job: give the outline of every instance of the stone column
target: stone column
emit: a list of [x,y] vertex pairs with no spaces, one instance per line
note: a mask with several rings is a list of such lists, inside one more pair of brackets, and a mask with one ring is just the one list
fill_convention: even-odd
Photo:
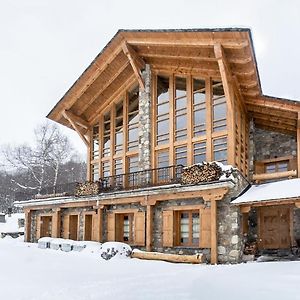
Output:
[[145,90],[139,90],[139,170],[145,170],[151,168],[151,151],[150,147],[151,133],[151,74],[150,65],[146,64],[145,69],[142,73],[142,75],[145,85]]

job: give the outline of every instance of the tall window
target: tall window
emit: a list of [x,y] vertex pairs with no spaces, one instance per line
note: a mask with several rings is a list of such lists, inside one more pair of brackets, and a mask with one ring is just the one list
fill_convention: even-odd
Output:
[[214,160],[218,161],[224,164],[227,164],[227,137],[222,137],[220,138],[215,138],[213,141],[213,146]]
[[118,214],[116,218],[117,229],[116,232],[116,240],[120,242],[125,242],[131,244],[133,243],[134,239],[134,229],[133,224],[134,220],[134,216],[133,212],[128,214]]
[[95,124],[92,131],[92,141],[90,165],[91,171],[91,180],[98,180],[99,176],[104,177],[123,174],[134,170],[134,162],[126,164],[132,157],[137,157],[138,153],[139,133],[139,87],[136,85],[129,90],[124,92],[123,96],[111,104],[100,117],[100,123]]
[[186,82],[186,78],[175,77],[175,82],[175,140],[177,141],[186,140],[187,138],[187,101]]
[[119,154],[123,152],[123,141],[124,143],[123,134],[123,101],[120,101],[116,106],[115,128],[115,144],[114,146],[115,154]]
[[99,158],[99,125],[97,125],[93,127],[93,132],[92,141],[93,139],[92,148],[92,160],[100,159]]
[[137,151],[138,149],[138,137],[139,113],[138,92],[138,88],[136,88],[128,94],[128,141],[127,148],[128,146],[128,151]]
[[169,79],[168,77],[158,76],[157,79],[157,91],[156,114],[156,137],[157,137],[156,141],[157,145],[160,145],[165,144],[169,142],[169,111],[170,107],[169,100],[170,102],[169,95]]
[[110,112],[109,112],[104,115],[103,138],[103,149],[102,156],[104,157],[108,157],[110,154],[111,136],[110,138],[111,126],[111,119]]
[[205,81],[203,80],[197,79],[193,79],[193,134],[196,138],[198,136],[205,135],[206,133],[206,106]]
[[225,97],[222,83],[218,82],[213,82],[213,87],[212,85],[213,93],[213,131],[221,131],[226,129],[226,99]]
[[157,75],[156,86],[156,100],[153,112],[153,118],[155,130],[152,147],[154,153],[155,167],[160,167],[162,164],[162,157],[165,152],[169,152],[168,160],[164,159],[164,164],[175,165],[181,164],[187,166],[205,161],[217,160],[223,162],[227,162],[227,135],[228,135],[226,123],[227,113],[227,106],[222,83],[211,78],[203,79],[190,75],[183,76],[172,74],[168,75]]
[[194,161],[192,162],[196,164],[199,163],[203,163],[201,162],[206,161],[206,141],[202,141],[204,142],[194,143],[193,148],[193,155]]
[[183,246],[199,246],[200,230],[200,224],[199,211],[179,211],[177,216],[178,222],[178,245]]
[[180,165],[187,166],[187,146],[183,146],[179,147],[176,147],[175,150],[175,163],[176,165]]

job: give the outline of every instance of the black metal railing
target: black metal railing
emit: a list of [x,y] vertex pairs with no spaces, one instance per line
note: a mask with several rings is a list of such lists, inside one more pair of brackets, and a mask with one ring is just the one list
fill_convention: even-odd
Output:
[[181,164],[176,166],[172,166],[164,167],[153,169],[149,169],[141,171],[134,172],[105,177],[100,180],[100,191],[104,192],[107,191],[124,190],[141,188],[164,185],[169,184],[180,183],[183,167]]
[[[112,191],[131,190],[141,188],[158,186],[172,184],[181,182],[181,177],[184,166],[182,165],[175,166],[171,166],[152,169],[110,176],[99,179],[99,193],[112,192]],[[15,201],[23,201],[35,198],[45,198],[45,196],[72,196],[76,195],[77,182],[73,182],[71,183],[61,184],[42,188],[40,192],[34,191],[19,192],[15,193]]]

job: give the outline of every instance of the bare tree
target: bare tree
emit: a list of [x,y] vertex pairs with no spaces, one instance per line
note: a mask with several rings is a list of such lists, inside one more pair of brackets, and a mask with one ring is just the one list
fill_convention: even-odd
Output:
[[[71,157],[73,150],[67,137],[62,134],[57,125],[46,122],[35,129],[35,142],[32,146],[24,145],[15,147],[7,146],[5,147],[3,152],[6,159],[9,164],[15,171],[28,174],[28,178],[25,183],[12,179],[19,187],[25,190],[36,190],[39,194],[45,185],[56,185],[60,167],[64,163]],[[54,175],[50,175],[49,168],[54,171]]]

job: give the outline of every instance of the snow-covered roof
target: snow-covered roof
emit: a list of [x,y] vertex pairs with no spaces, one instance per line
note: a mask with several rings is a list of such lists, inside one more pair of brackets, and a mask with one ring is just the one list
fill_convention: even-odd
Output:
[[292,198],[300,198],[300,178],[295,178],[297,179],[293,179],[280,181],[251,186],[249,190],[242,195],[231,202],[233,204],[241,204],[245,203],[269,201],[274,200],[274,201],[279,200],[289,200]]

